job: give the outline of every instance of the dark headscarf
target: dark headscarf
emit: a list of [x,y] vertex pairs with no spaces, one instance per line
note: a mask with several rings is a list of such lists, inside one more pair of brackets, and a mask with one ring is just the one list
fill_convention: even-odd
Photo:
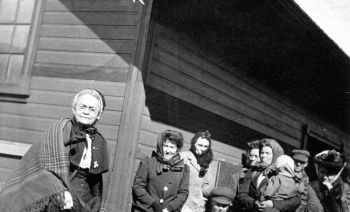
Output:
[[260,140],[260,152],[262,148],[266,146],[270,147],[272,149],[272,153],[273,155],[271,164],[267,164],[261,163],[262,162],[256,164],[253,169],[257,170],[258,171],[264,171],[264,175],[268,175],[272,173],[271,172],[275,170],[275,164],[276,160],[279,156],[284,155],[284,150],[276,140],[267,138],[265,138]]
[[[213,153],[211,147],[211,136],[208,130],[204,132],[197,132],[191,140],[191,144],[190,151],[193,153],[197,160],[198,165],[199,164],[201,168],[199,174],[200,177],[203,177],[206,173],[209,167],[209,164],[212,162],[213,158]],[[197,154],[195,144],[200,137],[209,141],[209,146],[207,150],[205,151],[200,155]]]
[[[157,150],[152,152],[152,157],[156,157],[157,161],[159,162],[157,165],[157,174],[161,174],[164,171],[169,171],[167,170],[176,171],[182,171],[183,167],[184,167],[184,163],[179,154],[179,152],[183,145],[183,137],[181,133],[173,130],[166,130],[159,135],[157,139]],[[173,143],[177,146],[177,153],[169,160],[165,160],[164,158],[163,145],[166,141],[167,140],[168,140]]]

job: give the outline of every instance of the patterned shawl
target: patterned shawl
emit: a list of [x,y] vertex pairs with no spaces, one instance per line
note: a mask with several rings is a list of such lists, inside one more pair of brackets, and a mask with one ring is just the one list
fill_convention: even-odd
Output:
[[2,212],[33,211],[40,211],[49,204],[56,204],[63,205],[62,197],[61,196],[62,192],[69,189],[69,164],[70,166],[68,151],[69,149],[64,145],[69,141],[71,126],[69,119],[61,119],[51,128],[46,132],[43,140],[33,145],[24,156],[21,161],[18,170],[15,171],[12,176],[3,189],[0,194],[0,207]]

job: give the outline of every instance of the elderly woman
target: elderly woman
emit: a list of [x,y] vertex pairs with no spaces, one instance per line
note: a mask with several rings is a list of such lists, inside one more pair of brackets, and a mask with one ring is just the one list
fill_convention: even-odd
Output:
[[253,167],[249,169],[244,178],[240,179],[239,189],[237,197],[239,203],[242,211],[293,211],[299,206],[300,202],[299,198],[295,196],[287,200],[273,200],[259,201],[260,196],[266,188],[271,174],[270,170],[272,170],[277,158],[285,153],[282,148],[274,139],[261,139],[260,142],[260,158],[261,162]]
[[191,141],[191,146],[189,151],[185,151],[180,153],[185,162],[190,168],[189,191],[189,196],[182,210],[184,212],[201,212],[205,211],[205,207],[207,198],[203,196],[209,196],[210,194],[209,184],[207,179],[208,175],[206,174],[209,168],[209,165],[213,159],[213,154],[211,148],[211,142],[210,133],[207,131],[203,132],[197,132],[194,136]]
[[74,96],[72,109],[74,117],[62,119],[55,123],[46,133],[41,142],[34,144],[22,159],[19,168],[3,190],[0,195],[0,207],[2,212],[31,211],[60,211],[66,209],[71,209],[74,211],[99,211],[102,197],[102,173],[107,172],[108,168],[108,156],[107,152],[106,141],[94,126],[101,116],[106,104],[103,96],[100,92],[90,89],[85,89]]
[[152,153],[152,157],[146,157],[141,160],[140,164],[135,176],[134,183],[132,188],[133,192],[133,204],[132,211],[153,212],[171,212],[180,211],[188,196],[188,189],[189,173],[188,166],[184,164],[183,159],[180,158],[179,151],[183,145],[183,137],[181,133],[173,130],[166,130],[159,135],[157,141],[157,151]]
[[350,189],[348,184],[344,183],[340,176],[346,164],[344,155],[334,150],[327,150],[315,155],[314,159],[316,170],[319,180],[316,182],[312,182],[311,185],[314,189],[323,206],[325,212],[350,212]]

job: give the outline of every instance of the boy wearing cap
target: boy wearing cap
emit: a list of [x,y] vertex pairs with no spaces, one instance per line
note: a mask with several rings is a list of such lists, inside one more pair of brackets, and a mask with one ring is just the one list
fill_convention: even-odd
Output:
[[315,192],[309,183],[309,178],[306,173],[304,169],[308,166],[308,162],[310,155],[310,153],[306,150],[298,149],[296,149],[292,151],[292,156],[294,160],[295,166],[294,170],[295,178],[298,189],[298,193],[301,200],[301,205],[297,208],[296,212],[323,212],[323,208]]
[[313,188],[315,189],[316,193],[322,204],[325,212],[350,212],[350,190],[349,186],[342,181],[340,175],[344,168],[346,164],[344,155],[334,150],[326,150],[314,156],[314,159],[316,170],[319,180],[316,182],[312,183]]
[[217,187],[213,189],[211,193],[211,205],[210,212],[227,212],[232,204],[235,195],[234,193],[230,188],[224,187]]

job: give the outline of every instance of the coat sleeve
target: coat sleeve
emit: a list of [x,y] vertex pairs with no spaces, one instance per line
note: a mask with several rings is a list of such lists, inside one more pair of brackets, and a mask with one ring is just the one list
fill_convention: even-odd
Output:
[[280,187],[281,185],[279,178],[276,176],[272,176],[268,181],[268,183],[266,189],[263,194],[265,198],[271,199],[276,193]]
[[173,200],[169,202],[169,204],[167,208],[170,212],[175,211],[177,211],[182,208],[182,207],[186,201],[189,193],[189,178],[190,174],[189,171],[189,167],[186,165],[184,165],[183,175],[180,182],[178,191],[176,196]]
[[134,202],[136,202],[136,204],[140,204],[144,207],[147,208],[151,207],[152,203],[156,200],[147,192],[146,188],[147,184],[148,168],[149,164],[148,159],[147,157],[142,159],[140,163],[137,171],[135,177],[132,189],[133,193]]
[[297,196],[295,196],[287,200],[272,200],[273,204],[273,207],[279,210],[280,211],[295,211],[301,203],[301,201],[299,197]]
[[239,179],[239,184],[237,198],[239,204],[246,210],[252,210],[254,207],[254,203],[255,199],[249,195],[249,189],[252,179],[252,172],[249,170],[245,177]]
[[323,212],[324,210],[322,205],[316,194],[316,193],[313,188],[309,185],[307,185],[308,190],[307,199],[307,211],[310,212]]

